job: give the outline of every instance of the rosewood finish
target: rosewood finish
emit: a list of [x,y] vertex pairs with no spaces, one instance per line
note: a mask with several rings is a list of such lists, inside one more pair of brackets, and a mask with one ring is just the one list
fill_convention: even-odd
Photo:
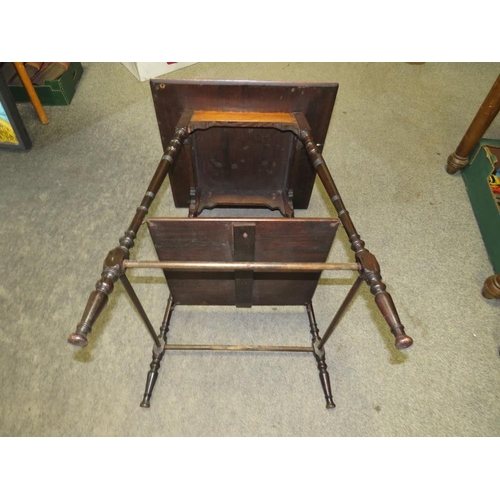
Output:
[[[363,282],[367,283],[378,307],[395,337],[395,345],[399,350],[409,347],[413,341],[405,332],[393,302],[382,280],[377,260],[365,247],[346,209],[321,153],[338,87],[334,84],[248,82],[171,81],[153,80],[151,84],[156,112],[165,152],[130,225],[116,248],[105,259],[101,278],[90,296],[82,318],[68,340],[74,345],[85,346],[93,326],[106,304],[116,282],[120,280],[145,324],[153,342],[152,362],[148,373],[142,407],[148,408],[165,351],[178,350],[308,352],[315,358],[327,408],[335,408],[326,361],[325,345]],[[248,307],[255,305],[305,305],[310,325],[311,346],[216,345],[184,345],[167,343],[167,334],[176,304],[218,304]],[[322,270],[351,270],[357,272],[357,278],[323,336],[319,334],[312,304],[313,296]],[[158,268],[164,270],[170,293],[161,327],[157,335],[125,273],[128,268]],[[176,206],[188,208],[188,218],[151,218],[147,223],[160,261],[130,261],[130,250],[152,202],[168,173]],[[294,208],[307,208],[317,172],[340,219],[294,218]],[[199,218],[200,212],[217,206],[247,207],[260,206],[280,211],[284,218]],[[356,263],[326,262],[339,223],[347,233]]]
[[195,112],[189,127],[190,132],[203,128],[190,136],[190,148],[185,148],[179,156],[177,165],[169,174],[172,191],[176,207],[194,206],[192,193],[195,188],[199,203],[196,213],[218,206],[264,206],[289,216],[293,212],[289,202],[293,193],[293,209],[304,209],[308,207],[316,172],[311,168],[297,136],[289,131],[296,126],[289,115],[299,111],[306,116],[321,149],[325,140],[338,88],[337,83],[301,83],[189,80],[151,80],[152,93],[163,146],[167,147],[183,112],[188,108]]
[[[301,305],[311,301],[321,273],[307,268],[308,263],[324,263],[330,250],[339,222],[333,219],[265,218],[151,218],[147,223],[160,260],[166,263],[185,261],[173,266],[176,270],[165,270],[165,276],[175,303],[194,305],[292,305]],[[286,267],[287,263],[297,262],[301,271],[294,273],[292,266]],[[237,262],[242,259],[252,259],[255,263]],[[251,271],[261,271],[253,275]],[[206,262],[200,264],[201,258]]]

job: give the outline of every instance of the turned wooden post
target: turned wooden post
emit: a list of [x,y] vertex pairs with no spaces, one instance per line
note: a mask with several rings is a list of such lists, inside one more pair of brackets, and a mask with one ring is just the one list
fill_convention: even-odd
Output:
[[165,352],[165,346],[167,342],[167,334],[169,330],[169,325],[174,307],[175,307],[172,296],[170,293],[168,300],[162,324],[160,328],[160,336],[164,342],[161,346],[153,345],[152,361],[150,365],[150,369],[147,375],[146,387],[142,402],[139,404],[143,408],[149,408],[151,398],[156,382],[160,368],[162,359]]
[[449,174],[453,174],[467,166],[469,161],[469,155],[482,137],[500,110],[500,74],[496,80],[477,113],[462,139],[456,150],[448,157],[446,170]]
[[108,296],[113,290],[114,284],[125,271],[122,266],[123,261],[129,258],[130,250],[134,245],[135,238],[152,202],[179,153],[183,142],[187,135],[187,127],[190,117],[190,113],[184,113],[175,129],[175,134],[159,164],[139,207],[128,229],[119,241],[120,245],[114,249],[110,251],[104,262],[101,278],[96,285],[96,290],[91,293],[81,319],[73,333],[68,337],[68,342],[74,345],[83,347],[88,344],[88,337],[95,322],[108,302]]
[[412,345],[413,341],[405,332],[404,327],[401,322],[391,296],[386,290],[386,285],[383,283],[378,262],[374,255],[365,248],[365,243],[361,239],[346,209],[327,166],[325,161],[311,135],[309,124],[303,114],[296,113],[296,119],[300,129],[300,138],[305,148],[306,152],[318,174],[339,217],[351,243],[351,248],[355,253],[356,259],[361,267],[359,274],[369,286],[371,292],[374,296],[376,304],[390,328],[395,338],[395,347],[402,350]]
[[321,337],[319,335],[319,330],[317,325],[312,303],[307,303],[306,308],[310,325],[310,331],[312,338],[313,355],[314,355],[316,361],[320,379],[326,402],[326,409],[332,409],[336,407],[332,397],[330,378],[326,361],[326,357],[324,349],[319,352],[316,348],[317,344],[321,341]]

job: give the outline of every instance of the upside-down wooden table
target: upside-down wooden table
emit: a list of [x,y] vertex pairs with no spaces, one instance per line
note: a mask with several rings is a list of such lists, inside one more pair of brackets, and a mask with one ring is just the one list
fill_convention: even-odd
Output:
[[[237,81],[198,81],[152,80],[151,85],[164,153],[131,224],[115,249],[111,250],[104,262],[102,275],[90,297],[76,331],[69,336],[69,342],[77,346],[84,346],[95,322],[105,306],[116,282],[120,280],[142,318],[153,340],[153,359],[148,373],[142,407],[148,407],[163,356],[167,350],[198,350],[308,352],[316,359],[327,408],[335,408],[325,358],[325,345],[362,283],[367,283],[378,307],[395,337],[395,345],[399,350],[409,347],[413,341],[406,335],[393,302],[382,280],[377,260],[365,247],[345,207],[321,153],[338,89],[338,84],[253,82]],[[176,304],[195,305],[234,305],[239,308],[257,305],[304,305],[309,319],[312,342],[307,346],[225,345],[174,345],[166,342],[172,313]],[[359,274],[323,336],[319,335],[312,305],[312,300],[321,271],[354,270]],[[127,268],[160,268],[164,270],[170,293],[161,327],[158,334],[148,318],[126,275]],[[160,261],[130,261],[130,250],[154,198],[168,173],[176,207],[188,207],[188,218],[151,218],[147,222]],[[294,218],[294,208],[305,210],[308,206],[317,172],[338,215],[338,219]],[[264,207],[282,212],[283,218],[201,218],[201,211],[215,207]],[[337,263],[325,262],[339,224],[347,232],[356,263]]]

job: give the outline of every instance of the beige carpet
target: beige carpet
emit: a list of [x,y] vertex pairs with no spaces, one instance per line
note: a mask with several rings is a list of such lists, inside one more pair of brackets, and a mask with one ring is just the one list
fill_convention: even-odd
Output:
[[[305,354],[166,353],[150,410],[139,409],[151,356],[151,340],[121,286],[117,285],[86,349],[79,351],[65,341],[79,320],[89,293],[99,277],[103,260],[130,222],[162,153],[148,82],[140,83],[120,64],[84,64],[85,72],[72,105],[47,109],[51,124],[42,127],[29,104],[19,107],[35,146],[30,153],[0,151],[0,435],[7,436],[494,436],[500,435],[499,303],[484,300],[480,293],[483,280],[492,272],[460,174],[451,177],[443,171],[447,155],[454,149],[498,74],[499,64],[231,64],[198,64],[171,74],[170,78],[247,79],[338,82],[340,87],[324,154],[359,233],[381,264],[382,273],[408,332],[416,342],[410,350],[399,353],[365,286],[326,347],[336,409],[327,412],[313,356]],[[172,320],[171,342],[264,343],[308,343],[308,319],[302,308],[178,308]],[[160,272],[135,272],[129,275],[155,326],[160,324],[168,292]],[[323,277],[314,302],[319,327],[324,330],[354,277],[347,272]],[[149,214],[185,216],[185,211],[174,208],[167,181]],[[308,211],[296,215],[323,216],[334,215],[318,182]],[[132,257],[156,258],[146,230],[140,233]],[[329,259],[339,261],[350,258],[346,237],[340,232]],[[500,121],[495,122],[486,136],[500,138]]]

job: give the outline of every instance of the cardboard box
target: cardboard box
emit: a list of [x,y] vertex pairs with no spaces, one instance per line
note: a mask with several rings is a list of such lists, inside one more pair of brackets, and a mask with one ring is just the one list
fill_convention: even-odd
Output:
[[139,62],[125,63],[124,61],[123,65],[140,81],[143,81],[163,75],[177,70],[197,63],[193,62]]
[[[67,71],[56,80],[46,80],[43,85],[34,85],[34,88],[42,104],[46,106],[59,105],[70,105],[75,93],[77,85],[81,78],[83,71],[82,63],[77,62],[71,62]],[[30,102],[29,97],[25,89],[22,85],[9,85],[9,89],[15,101],[20,103],[25,102]]]

